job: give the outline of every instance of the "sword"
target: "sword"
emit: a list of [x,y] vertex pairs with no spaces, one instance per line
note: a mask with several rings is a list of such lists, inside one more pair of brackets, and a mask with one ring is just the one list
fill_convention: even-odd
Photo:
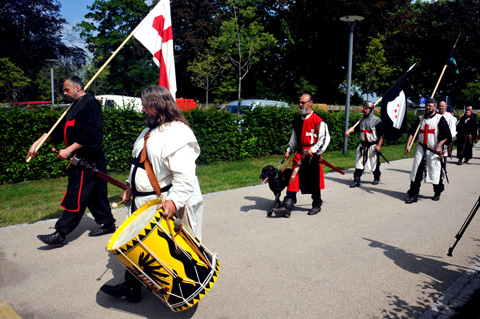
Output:
[[345,172],[336,167],[327,161],[320,155],[319,159],[318,159],[320,163],[324,164],[328,167],[343,175],[345,175]]
[[377,154],[383,158],[389,165],[390,163],[387,159],[380,150],[379,152],[378,150]]
[[[439,158],[441,163],[441,170],[445,176],[447,183],[449,183],[449,181],[445,166],[444,165],[444,158],[441,152],[439,154],[433,149],[420,143],[425,149],[435,154],[440,157]],[[424,153],[424,158],[426,155],[426,150]],[[425,161],[425,166],[426,164],[426,159]]]
[[82,160],[76,157],[74,157],[70,160],[71,164],[88,173],[92,175],[96,176],[112,184],[124,190],[126,190],[126,185],[115,179],[100,171],[96,168]]

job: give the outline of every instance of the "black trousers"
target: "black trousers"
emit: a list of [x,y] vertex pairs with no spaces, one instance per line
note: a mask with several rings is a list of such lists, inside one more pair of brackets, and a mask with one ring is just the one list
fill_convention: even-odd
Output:
[[[423,181],[423,173],[425,169],[425,158],[423,158],[419,165],[414,181],[410,183],[410,188],[407,192],[408,196],[411,197],[418,195],[420,190],[422,179]],[[433,188],[435,195],[438,195],[444,191],[444,187],[442,174],[440,174],[440,179],[438,184],[433,184]]]
[[[102,224],[107,225],[116,223],[112,214],[107,194],[107,182],[97,177],[86,174],[85,173],[82,182],[80,195],[76,197],[78,204],[78,211],[70,211],[65,210],[62,215],[57,221],[55,226],[56,230],[62,233],[67,234],[71,233],[79,224],[87,207],[89,209],[98,225]],[[69,189],[70,187],[70,183],[76,183],[77,174],[69,175]]]

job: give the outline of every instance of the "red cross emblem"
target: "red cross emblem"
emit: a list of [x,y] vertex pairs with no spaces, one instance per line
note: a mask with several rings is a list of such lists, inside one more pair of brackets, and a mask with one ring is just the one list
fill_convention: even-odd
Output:
[[[164,29],[165,19],[163,15],[155,17],[152,25],[162,39],[162,43],[166,43],[170,40],[173,40],[173,36],[172,27],[170,26],[166,29]],[[165,62],[163,56],[162,49],[161,49],[155,53],[154,56],[159,62],[160,70],[159,81],[159,85],[165,87],[169,90],[168,77]]]
[[367,141],[368,141],[367,134],[368,133],[373,133],[373,130],[370,130],[364,129],[359,131],[362,133],[364,133],[364,140]]
[[429,125],[427,123],[425,126],[425,129],[420,129],[420,134],[424,134],[423,143],[424,146],[428,145],[428,134],[433,134],[435,133],[435,129],[429,129]]

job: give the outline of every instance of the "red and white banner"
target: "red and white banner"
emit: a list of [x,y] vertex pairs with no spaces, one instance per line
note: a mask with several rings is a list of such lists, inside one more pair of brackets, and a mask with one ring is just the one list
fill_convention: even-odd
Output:
[[159,81],[159,85],[168,88],[174,98],[177,90],[176,82],[174,58],[174,49],[170,10],[170,0],[161,0],[135,29],[133,32],[134,37],[139,41],[152,53],[154,62],[159,66],[160,70]]

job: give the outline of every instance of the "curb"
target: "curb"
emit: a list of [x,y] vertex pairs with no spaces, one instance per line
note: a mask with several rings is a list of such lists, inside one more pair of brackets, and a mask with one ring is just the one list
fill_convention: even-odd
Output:
[[479,259],[468,269],[449,287],[445,291],[436,302],[434,302],[430,308],[422,315],[417,319],[447,319],[451,318],[456,314],[458,310],[465,306],[469,302],[476,291],[480,289],[480,259]]

